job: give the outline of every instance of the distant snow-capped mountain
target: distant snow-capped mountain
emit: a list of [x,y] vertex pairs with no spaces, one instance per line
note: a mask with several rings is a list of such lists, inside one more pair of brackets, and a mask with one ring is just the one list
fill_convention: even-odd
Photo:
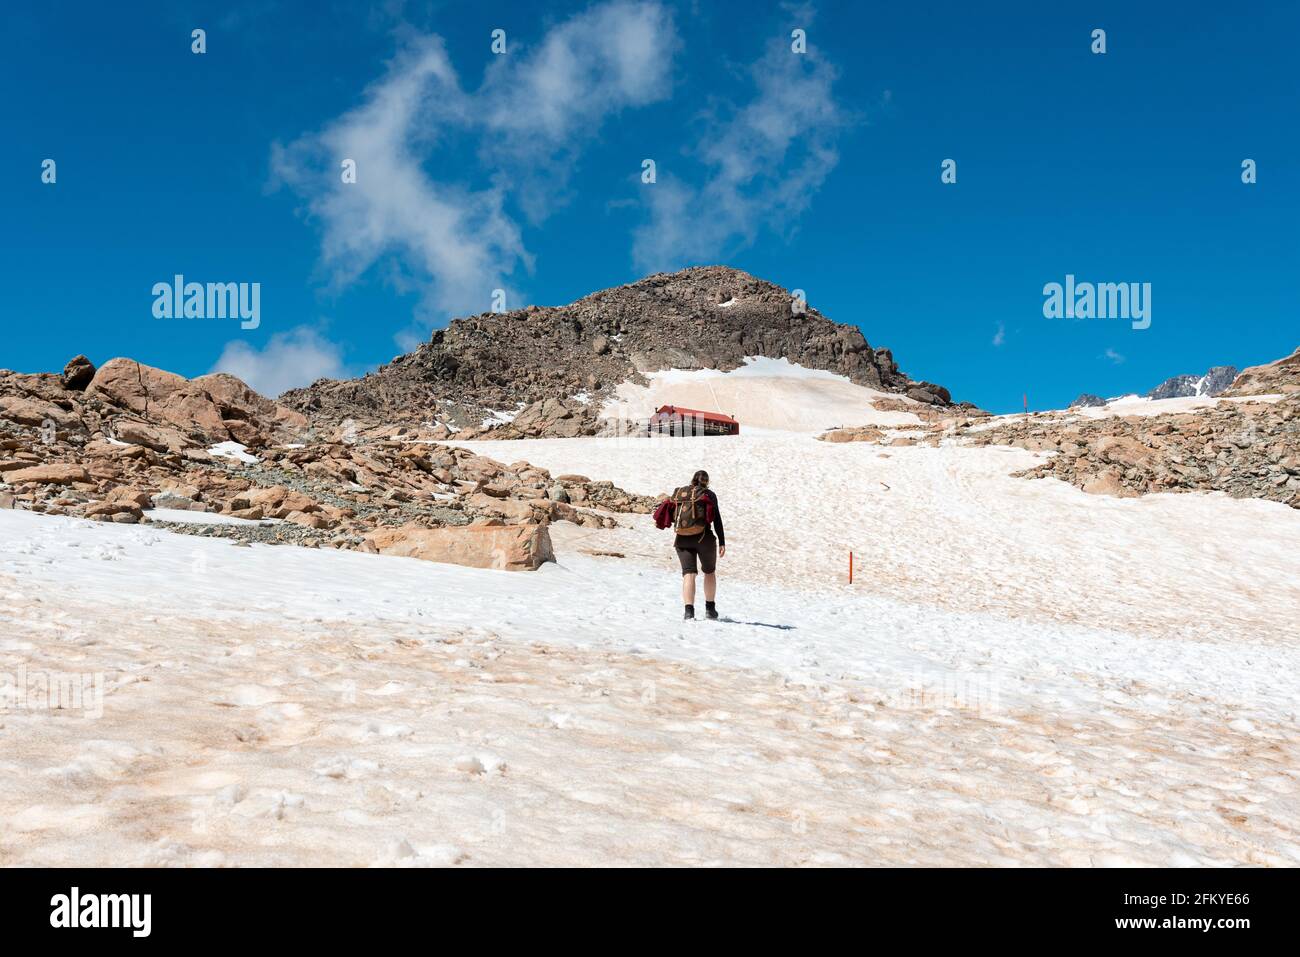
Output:
[[[1216,396],[1228,389],[1237,378],[1238,370],[1233,365],[1214,366],[1201,376],[1185,374],[1169,378],[1153,389],[1145,393],[1145,397],[1153,400],[1185,397]],[[1070,404],[1069,408],[1088,407],[1100,407],[1128,395],[1105,398],[1089,393],[1083,393]]]

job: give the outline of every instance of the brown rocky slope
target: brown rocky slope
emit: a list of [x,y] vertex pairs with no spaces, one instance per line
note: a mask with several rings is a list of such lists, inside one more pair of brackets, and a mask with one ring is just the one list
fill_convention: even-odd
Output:
[[1273,362],[1247,368],[1240,373],[1228,389],[1223,394],[1227,396],[1251,396],[1271,394],[1283,394],[1292,395],[1300,392],[1300,347],[1292,353]]
[[808,305],[802,313],[787,290],[730,267],[711,266],[653,275],[632,284],[599,291],[566,306],[527,308],[499,314],[488,313],[455,320],[415,350],[356,380],[324,380],[283,394],[279,402],[317,420],[336,423],[349,419],[370,425],[425,425],[480,431],[493,411],[517,416],[509,426],[497,426],[493,437],[594,434],[600,400],[623,381],[644,382],[643,374],[669,368],[735,369],[749,356],[767,356],[838,373],[859,384],[945,407],[952,399],[944,387],[912,380],[900,371],[889,349],[871,347],[857,327],[833,322]]
[[[523,461],[507,465],[461,449],[415,440],[400,434],[319,434],[303,414],[263,398],[231,375],[211,375],[188,379],[126,359],[113,359],[97,370],[81,355],[62,374],[26,375],[0,369],[0,507],[126,523],[160,520],[155,508],[215,513],[268,524],[201,525],[168,522],[174,530],[238,540],[383,551],[509,569],[534,567],[552,556],[547,525],[560,520],[597,528],[617,525],[617,513],[649,511],[654,501],[578,475],[554,476]],[[228,456],[222,443],[236,442],[257,454]]]
[[1267,499],[1300,508],[1300,395],[1293,394],[1278,402],[1226,402],[1192,412],[1065,421],[1039,416],[971,436],[971,444],[1006,444],[1055,453],[1048,461],[1022,474],[1027,477],[1058,477],[1090,493],[1131,496],[1153,492],[1220,491],[1234,497]]

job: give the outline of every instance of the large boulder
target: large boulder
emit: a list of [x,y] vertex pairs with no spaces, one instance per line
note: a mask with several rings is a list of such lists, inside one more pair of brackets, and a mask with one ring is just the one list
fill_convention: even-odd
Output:
[[96,371],[95,367],[85,355],[77,355],[66,364],[61,377],[61,382],[64,388],[73,391],[82,391],[90,384]]
[[951,395],[945,387],[927,382],[917,382],[909,385],[906,390],[906,395],[910,398],[923,403],[935,405],[951,405]]
[[279,484],[247,492],[246,497],[250,505],[262,507],[268,516],[274,518],[287,518],[294,513],[308,514],[320,511],[321,507],[316,501],[303,493],[289,489]]
[[12,485],[17,485],[29,482],[44,484],[66,485],[76,483],[86,483],[92,480],[86,469],[79,465],[68,463],[54,463],[34,466],[5,472],[5,481]]
[[304,414],[274,403],[257,393],[236,377],[221,372],[189,379],[124,358],[114,358],[97,370],[86,389],[87,396],[100,398],[110,404],[134,413],[149,424],[173,427],[191,436],[212,443],[234,440],[248,446],[260,446],[277,439],[284,440],[296,439],[309,429],[310,424]]
[[76,422],[75,417],[52,403],[11,395],[0,397],[0,417],[22,425],[41,426],[48,422],[52,422],[59,427],[64,427]]
[[512,571],[535,570],[543,564],[555,560],[552,544],[547,527],[540,525],[527,524],[523,525],[499,525],[459,526],[431,529],[415,526],[378,529],[365,537],[382,554],[476,567]]
[[835,429],[822,434],[817,438],[832,443],[865,442],[881,442],[884,438],[884,432],[879,428],[868,425],[859,427]]
[[129,410],[152,422],[160,422],[174,426],[190,434],[200,434],[205,440],[213,442],[227,441],[231,438],[217,406],[207,392],[183,377],[124,358],[114,358],[98,369],[86,391],[87,396],[97,396],[110,403]]
[[213,373],[194,378],[191,382],[208,394],[220,410],[229,429],[233,420],[243,420],[264,431],[273,433],[281,430],[295,434],[307,431],[311,423],[304,414],[273,402],[255,391],[238,378],[227,373]]
[[1118,465],[1135,468],[1150,468],[1159,457],[1157,452],[1136,439],[1121,435],[1108,435],[1100,438],[1095,445],[1095,451],[1102,461]]
[[192,444],[176,429],[163,426],[151,426],[140,422],[121,420],[113,425],[114,438],[122,442],[146,447],[159,452],[178,452]]
[[527,523],[531,521],[533,516],[533,507],[528,501],[509,498],[497,498],[481,491],[470,495],[465,500],[467,504],[488,514],[501,517],[512,523]]

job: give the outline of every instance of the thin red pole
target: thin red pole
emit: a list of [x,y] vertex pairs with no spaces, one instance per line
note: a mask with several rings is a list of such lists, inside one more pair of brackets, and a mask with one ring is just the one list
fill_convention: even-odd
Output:
[[853,581],[853,554],[851,550],[849,553],[849,574],[848,579],[850,585]]

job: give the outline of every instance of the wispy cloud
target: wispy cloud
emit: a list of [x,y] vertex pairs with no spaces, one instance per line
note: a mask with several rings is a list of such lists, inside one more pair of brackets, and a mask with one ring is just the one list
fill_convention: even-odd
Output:
[[616,0],[592,8],[552,28],[535,49],[495,59],[480,93],[487,110],[485,121],[489,127],[522,138],[516,145],[530,148],[538,139],[553,144],[564,142],[584,127],[624,108],[645,105],[667,97],[671,80],[671,59],[679,44],[669,10],[657,3]]
[[539,221],[562,196],[579,149],[608,117],[669,98],[674,58],[681,46],[670,11],[659,3],[619,0],[592,8],[552,28],[534,49],[525,48],[495,58],[475,99],[486,132],[480,152],[500,171],[498,182],[508,184],[530,218]]
[[659,163],[658,182],[644,187],[650,218],[634,235],[633,260],[641,270],[663,270],[712,259],[753,242],[762,228],[785,232],[809,206],[812,199],[838,161],[837,139],[851,119],[834,98],[835,69],[809,43],[806,54],[793,53],[788,36],[772,39],[763,56],[748,69],[755,93],[748,103],[723,109],[707,119],[692,152],[708,171],[703,183],[694,187],[666,161]]
[[1107,348],[1103,354],[1104,358],[1117,365],[1123,363],[1126,359],[1125,355],[1118,353],[1114,348]]
[[[500,189],[473,190],[457,184],[435,182],[422,167],[423,159],[449,127],[454,127],[468,107],[440,38],[430,37],[414,43],[391,63],[387,75],[368,91],[365,102],[316,133],[272,150],[272,171],[276,181],[290,186],[306,199],[308,211],[322,228],[322,260],[337,287],[353,282],[385,254],[397,254],[423,280],[426,306],[440,311],[484,306],[495,287],[526,257],[519,230],[502,209],[504,198]],[[342,183],[340,164],[346,159],[356,161],[356,183]]]
[[343,361],[341,348],[309,327],[297,327],[291,330],[273,335],[260,351],[242,340],[233,340],[227,343],[210,372],[224,372],[234,375],[265,396],[274,397],[291,388],[307,385],[321,377],[342,378],[351,373]]
[[[464,90],[438,35],[412,38],[358,105],[316,132],[272,149],[272,183],[287,185],[300,195],[322,231],[322,262],[337,288],[353,282],[383,257],[394,256],[421,290],[425,320],[488,308],[494,288],[507,288],[509,277],[534,265],[509,204],[514,201],[532,220],[542,218],[562,189],[575,151],[609,115],[663,98],[669,94],[672,59],[678,43],[670,14],[660,3],[618,0],[593,7],[551,28],[533,50],[509,36],[510,53],[495,58],[478,90]],[[477,152],[495,172],[489,186],[477,188],[448,178],[434,179],[427,168],[436,155],[453,147]],[[356,161],[356,183],[342,183],[340,164],[345,158]]]
[[995,347],[1001,347],[1005,342],[1005,332],[1006,334],[1005,324],[1000,322],[991,343]]

